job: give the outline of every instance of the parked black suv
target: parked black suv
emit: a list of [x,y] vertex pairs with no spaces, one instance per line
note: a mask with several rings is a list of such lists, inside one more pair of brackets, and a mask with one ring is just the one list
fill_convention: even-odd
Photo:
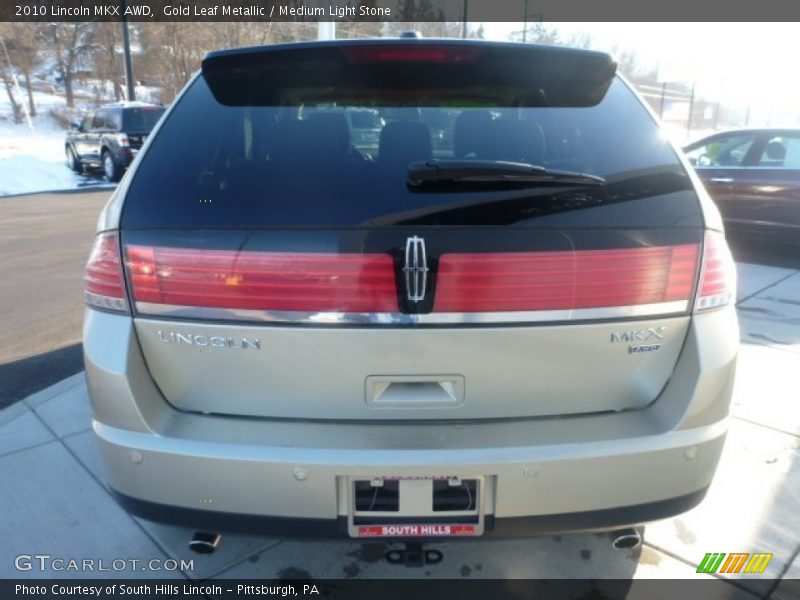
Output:
[[87,114],[79,124],[72,124],[65,141],[65,149],[67,164],[72,171],[81,172],[87,168],[102,168],[109,181],[118,181],[141,147],[152,129],[165,111],[164,107],[137,102],[126,102],[103,106]]

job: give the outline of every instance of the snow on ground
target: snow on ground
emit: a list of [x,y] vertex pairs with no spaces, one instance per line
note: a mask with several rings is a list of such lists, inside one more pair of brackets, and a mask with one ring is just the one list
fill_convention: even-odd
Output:
[[65,131],[50,115],[51,109],[64,106],[63,97],[36,91],[34,97],[38,114],[33,121],[34,129],[30,128],[26,122],[14,123],[10,103],[5,93],[0,98],[0,196],[54,190],[72,189],[86,185],[87,177],[75,174],[67,168],[64,155],[64,145]]
[[77,188],[87,179],[71,171],[65,165],[64,150],[64,131],[49,123],[42,123],[48,119],[37,117],[34,131],[30,130],[26,124],[16,124],[0,123],[0,196],[4,195]]
[[[88,186],[111,185],[99,177],[80,175],[73,172],[66,166],[64,150],[65,130],[49,113],[54,109],[61,109],[66,105],[63,96],[35,91],[34,100],[38,114],[33,120],[33,130],[25,122],[14,124],[10,102],[4,91],[0,91],[0,196],[79,188]],[[147,99],[154,95],[153,88],[137,87],[137,94]],[[28,101],[23,88],[23,94],[16,94],[17,101]],[[78,99],[78,109],[88,110],[93,106],[85,105]],[[76,94],[84,91],[76,86]]]

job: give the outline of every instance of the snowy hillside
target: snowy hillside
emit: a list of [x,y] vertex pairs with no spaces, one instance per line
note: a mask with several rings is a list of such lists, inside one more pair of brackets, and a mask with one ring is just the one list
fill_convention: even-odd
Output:
[[13,121],[10,103],[6,94],[0,95],[0,196],[41,191],[72,189],[86,184],[87,177],[75,174],[66,167],[64,156],[64,143],[65,131],[50,115],[51,109],[65,106],[63,97],[35,91],[34,96],[38,114],[33,121],[33,129],[24,121],[18,124]]
[[[7,94],[0,89],[0,196],[70,189],[89,186],[106,186],[111,185],[98,175],[79,175],[69,170],[66,165],[64,151],[65,127],[51,116],[51,111],[65,109],[64,96],[37,91],[33,94],[37,113],[31,129],[23,118],[22,123],[15,123],[12,116],[12,110]],[[83,90],[76,86],[76,116],[94,107],[94,103],[83,100],[98,90]],[[152,89],[137,86],[137,95],[146,99],[152,95]],[[18,101],[28,99],[23,90],[23,96],[17,96]]]

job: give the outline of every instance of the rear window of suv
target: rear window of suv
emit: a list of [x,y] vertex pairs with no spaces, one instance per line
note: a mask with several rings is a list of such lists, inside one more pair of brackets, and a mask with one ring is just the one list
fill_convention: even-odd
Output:
[[[359,54],[328,66],[319,57],[285,67],[277,57],[265,63],[231,58],[232,66],[198,74],[175,106],[135,172],[126,197],[122,226],[130,228],[171,227],[385,227],[414,224],[438,226],[487,225],[546,226],[563,222],[565,214],[586,212],[585,221],[591,222],[590,209],[640,201],[638,226],[663,222],[665,210],[674,224],[698,225],[699,213],[691,184],[673,149],[664,140],[657,125],[625,83],[615,77],[591,81],[590,66],[558,75],[557,63],[540,77],[503,62],[491,69],[466,65],[389,63],[367,71]],[[549,170],[588,174],[605,178],[604,185],[493,185],[415,189],[407,183],[409,163],[436,161],[522,162]],[[609,213],[624,221],[631,218],[623,204]],[[362,127],[376,129],[374,136],[363,136]]]
[[140,108],[128,108],[123,111],[123,130],[127,132],[134,132],[149,133],[155,126],[163,114],[165,109],[158,107],[142,107]]

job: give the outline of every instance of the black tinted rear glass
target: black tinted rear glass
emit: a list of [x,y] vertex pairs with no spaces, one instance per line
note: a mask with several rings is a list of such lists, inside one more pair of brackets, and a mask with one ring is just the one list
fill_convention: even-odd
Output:
[[[277,96],[259,92],[248,102],[248,89],[229,89],[221,98],[219,86],[237,86],[251,79],[238,71],[237,77],[216,79],[212,92],[205,76],[199,75],[171,113],[134,174],[124,207],[122,227],[360,227],[423,224],[442,226],[477,225],[558,225],[567,214],[590,226],[596,208],[615,206],[607,214],[620,222],[632,219],[629,203],[639,201],[634,225],[696,225],[699,221],[697,202],[687,175],[650,115],[623,82],[615,79],[599,101],[589,106],[513,105],[508,94],[500,99],[473,77],[460,87],[450,80],[446,95],[431,82],[369,80],[340,87],[323,82],[304,88],[297,79]],[[590,187],[572,185],[419,191],[407,186],[408,164],[432,159],[524,162],[550,169],[581,172],[605,177],[606,185]],[[262,104],[267,96],[273,104]]]
[[123,129],[127,132],[138,132],[147,133],[151,131],[163,114],[165,109],[158,107],[143,107],[141,108],[128,108],[123,111]]

